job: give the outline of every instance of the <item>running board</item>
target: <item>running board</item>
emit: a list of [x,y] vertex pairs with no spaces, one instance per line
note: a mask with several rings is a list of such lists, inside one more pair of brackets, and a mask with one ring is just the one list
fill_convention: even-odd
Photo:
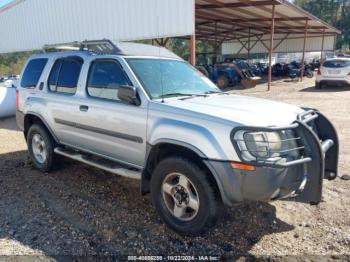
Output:
[[54,149],[54,152],[65,157],[84,163],[111,173],[119,175],[125,177],[135,179],[141,179],[141,172],[139,171],[133,170],[123,167],[117,163],[116,162],[99,157],[81,153],[81,152],[63,148],[59,147],[58,147]]

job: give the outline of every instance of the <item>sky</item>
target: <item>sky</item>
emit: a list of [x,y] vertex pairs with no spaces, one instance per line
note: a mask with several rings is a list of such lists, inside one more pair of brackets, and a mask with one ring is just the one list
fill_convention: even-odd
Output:
[[7,4],[13,0],[0,0],[0,7],[1,7]]

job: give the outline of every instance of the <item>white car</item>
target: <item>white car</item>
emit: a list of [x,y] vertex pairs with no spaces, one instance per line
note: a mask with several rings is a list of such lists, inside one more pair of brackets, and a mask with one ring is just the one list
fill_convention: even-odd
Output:
[[321,88],[324,86],[338,86],[343,85],[350,86],[350,58],[331,58],[333,59],[326,60],[321,66],[317,73],[315,88]]

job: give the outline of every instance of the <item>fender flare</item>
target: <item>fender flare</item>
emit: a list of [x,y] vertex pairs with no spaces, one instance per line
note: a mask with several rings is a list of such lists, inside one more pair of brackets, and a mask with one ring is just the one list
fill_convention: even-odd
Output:
[[[154,141],[153,144],[148,144],[149,146],[154,147],[160,144],[166,143],[184,147],[196,153],[199,157],[203,159],[207,159],[206,155],[199,149],[196,147],[188,143],[181,141],[173,139],[166,138],[162,138]],[[147,150],[146,159],[146,164],[147,162],[149,152]]]
[[[45,120],[44,117],[43,118],[40,114],[30,111],[29,111],[25,113],[24,119],[24,123],[25,123],[26,118],[28,115],[32,115],[40,119],[43,124],[44,124],[45,128],[49,131],[56,143],[59,143],[59,141],[57,137],[53,131]],[[29,130],[24,130],[25,134]]]

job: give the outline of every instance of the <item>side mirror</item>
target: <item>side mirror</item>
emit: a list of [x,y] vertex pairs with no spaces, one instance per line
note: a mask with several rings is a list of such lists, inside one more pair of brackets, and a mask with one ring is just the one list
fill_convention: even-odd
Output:
[[118,89],[118,98],[122,101],[124,101],[134,105],[139,106],[141,103],[137,93],[137,89],[135,87],[129,86],[120,86]]

